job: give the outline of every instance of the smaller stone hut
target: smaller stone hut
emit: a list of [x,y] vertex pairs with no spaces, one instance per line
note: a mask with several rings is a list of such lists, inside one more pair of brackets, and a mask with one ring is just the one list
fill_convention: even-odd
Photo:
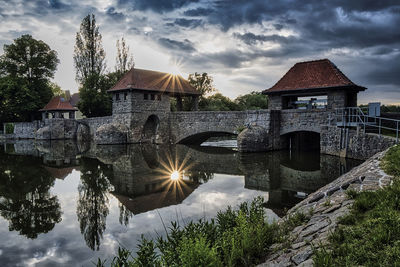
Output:
[[[275,110],[303,108],[310,109],[315,108],[318,101],[322,101],[326,102],[323,107],[329,109],[349,107],[357,107],[357,93],[367,89],[354,83],[339,70],[339,68],[328,59],[319,60],[296,63],[275,85],[268,89],[263,91],[269,98],[269,109]],[[312,99],[303,100],[308,97]],[[320,98],[325,97],[325,100]]]
[[155,71],[142,69],[132,68],[119,80],[115,86],[107,92],[112,93],[113,105],[113,114],[152,111],[170,111],[170,97],[176,97],[177,101],[177,109],[182,111],[182,97],[187,96],[192,97],[193,101],[192,110],[198,110],[198,99],[201,94],[185,79],[181,76]]
[[75,112],[79,110],[76,107],[72,106],[70,102],[63,97],[61,96],[54,96],[48,103],[44,108],[39,110],[42,114],[42,120],[56,118],[64,118],[75,119]]

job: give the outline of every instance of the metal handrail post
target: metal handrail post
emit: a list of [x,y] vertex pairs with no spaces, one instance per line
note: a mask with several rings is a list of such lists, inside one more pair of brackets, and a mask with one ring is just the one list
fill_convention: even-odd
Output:
[[398,143],[399,137],[399,121],[397,121],[396,134],[396,143]]
[[379,136],[381,136],[381,118],[379,118]]

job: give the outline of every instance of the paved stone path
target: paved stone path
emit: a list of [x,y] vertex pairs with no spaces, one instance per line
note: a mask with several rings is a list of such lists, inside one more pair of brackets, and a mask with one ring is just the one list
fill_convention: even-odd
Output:
[[346,194],[346,190],[353,189],[357,191],[377,190],[391,184],[393,177],[385,173],[380,167],[380,162],[387,150],[375,155],[356,168],[345,174],[326,186],[311,194],[304,200],[288,211],[287,216],[300,212],[306,214],[312,214],[308,222],[295,228],[290,235],[291,246],[286,248],[281,244],[276,244],[271,247],[272,253],[264,264],[258,266],[313,266],[313,262],[312,258],[313,252],[312,246],[317,249],[322,245],[328,243],[328,236],[334,231],[337,226],[339,218],[349,213],[351,207],[354,201],[348,198]]

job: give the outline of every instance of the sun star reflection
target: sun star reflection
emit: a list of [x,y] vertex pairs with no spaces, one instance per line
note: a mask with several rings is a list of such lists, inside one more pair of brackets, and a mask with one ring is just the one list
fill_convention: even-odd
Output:
[[172,172],[170,176],[171,180],[175,181],[179,179],[180,175],[180,173],[179,172],[175,170],[175,171]]

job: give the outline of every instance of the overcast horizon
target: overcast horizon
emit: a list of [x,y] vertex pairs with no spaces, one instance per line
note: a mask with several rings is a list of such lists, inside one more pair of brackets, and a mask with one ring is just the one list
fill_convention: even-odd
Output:
[[343,0],[325,1],[272,1],[258,0],[254,1],[186,0],[161,1],[151,0],[109,0],[105,1],[85,0],[42,0],[32,1],[14,0],[8,1],[0,0],[0,54],[3,54],[3,45],[8,44],[23,34],[30,34],[36,39],[42,40],[58,53],[60,61],[54,80],[63,90],[78,91],[73,63],[73,53],[76,33],[84,16],[90,13],[95,14],[105,49],[108,70],[114,71],[116,51],[116,40],[124,36],[134,57],[135,67],[168,72],[180,72],[186,79],[189,73],[208,72],[214,79],[215,87],[223,94],[232,98],[254,91],[260,91],[272,86],[297,62],[327,58],[337,65],[342,72],[357,84],[369,88],[360,94],[359,103],[380,101],[385,104],[400,104],[400,1],[347,1]]

